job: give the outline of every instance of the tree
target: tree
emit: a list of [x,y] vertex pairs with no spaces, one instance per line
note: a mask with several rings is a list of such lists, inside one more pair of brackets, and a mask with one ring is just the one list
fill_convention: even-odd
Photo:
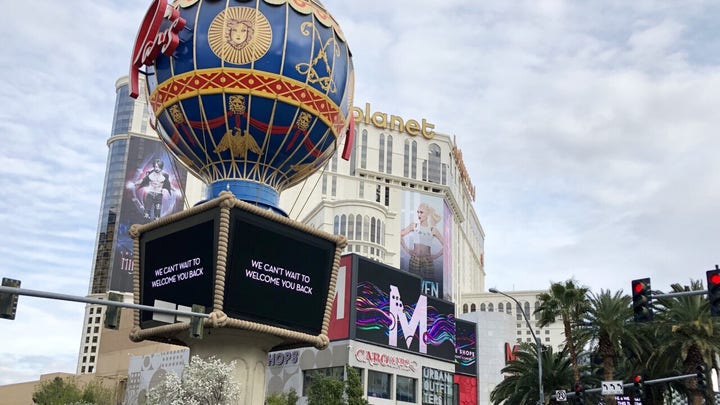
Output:
[[[539,399],[538,384],[538,367],[536,345],[522,343],[516,354],[516,359],[508,362],[501,372],[508,376],[492,390],[490,394],[490,400],[493,404],[520,405],[537,403]],[[548,393],[561,387],[571,387],[573,383],[573,373],[567,350],[554,353],[552,347],[548,346],[543,348],[543,379],[542,383],[544,392]],[[546,395],[546,402],[550,396]]]
[[308,391],[308,405],[368,405],[368,401],[364,397],[362,382],[358,370],[350,366],[346,366],[345,371],[347,377],[344,382],[336,377],[324,376],[317,376],[312,382]]
[[308,405],[345,405],[344,394],[344,383],[336,378],[324,376],[314,380],[309,388],[307,401]]
[[347,402],[348,405],[368,405],[368,401],[364,397],[362,382],[360,377],[360,373],[354,367],[346,366],[347,378],[346,386]]
[[81,391],[77,384],[75,377],[64,378],[57,377],[40,383],[36,388],[32,396],[33,403],[40,405],[63,405],[69,403],[81,401]]
[[573,328],[589,309],[589,303],[587,298],[588,288],[577,286],[575,280],[570,279],[562,283],[552,283],[549,292],[539,294],[538,299],[541,305],[533,312],[540,315],[539,325],[542,327],[554,322],[557,317],[561,318],[564,330],[566,347],[570,357],[575,382],[580,382],[580,369],[578,361],[578,347],[582,346],[573,333]]
[[[720,352],[720,321],[716,318],[711,317],[707,301],[703,295],[697,295],[665,298],[658,294],[656,308],[657,312],[655,328],[657,345],[649,362],[668,373],[673,372],[681,374],[694,374],[698,365],[703,364],[712,364],[713,355]],[[698,389],[696,379],[691,378],[683,380],[683,385],[673,385],[677,390],[683,392],[687,395],[691,405],[702,404],[704,399],[710,399],[707,393]],[[701,281],[691,281],[690,286],[672,285],[673,292],[694,291],[705,290]]]
[[40,405],[57,405],[80,404],[107,405],[113,404],[113,391],[103,386],[99,379],[94,379],[81,388],[80,387],[75,377],[70,377],[64,378],[56,377],[51,380],[43,382],[37,386],[32,396],[33,403]]
[[235,368],[235,362],[227,363],[213,356],[205,360],[197,356],[193,356],[189,364],[185,369],[182,377],[172,373],[166,373],[165,378],[156,386],[149,390],[147,405],[218,405],[235,404],[239,396],[239,385],[232,380],[232,374]]
[[[590,293],[589,299],[590,309],[584,317],[580,334],[584,334],[586,338],[596,345],[596,352],[602,362],[602,379],[606,381],[615,380],[615,371],[618,359],[622,359],[623,345],[636,349],[639,345],[637,338],[632,329],[628,327],[632,319],[631,298],[620,291],[612,293],[608,290],[601,290],[599,294]],[[606,396],[605,403],[611,405],[615,404],[615,396]]]
[[265,401],[265,405],[296,405],[299,399],[299,397],[296,392],[292,387],[288,393],[272,393],[268,395]]

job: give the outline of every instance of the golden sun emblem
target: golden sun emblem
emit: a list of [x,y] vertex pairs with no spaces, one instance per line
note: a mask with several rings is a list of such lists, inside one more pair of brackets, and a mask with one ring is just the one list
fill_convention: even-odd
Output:
[[240,65],[252,62],[262,57],[268,50],[272,41],[272,29],[266,17],[254,8],[244,7],[230,7],[218,14],[213,20],[208,31],[208,39],[211,50],[219,57],[227,62]]

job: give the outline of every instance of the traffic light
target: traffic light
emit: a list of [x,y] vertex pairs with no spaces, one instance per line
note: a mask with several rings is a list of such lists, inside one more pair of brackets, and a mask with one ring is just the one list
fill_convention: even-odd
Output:
[[697,369],[697,389],[703,392],[707,392],[707,367],[703,364],[697,366],[696,371]]
[[[118,330],[119,328],[121,316],[121,307],[108,305],[107,304],[105,312],[104,327],[109,329]],[[123,295],[119,293],[113,292],[109,292],[108,297],[108,301],[123,302]]]
[[716,269],[707,271],[708,300],[711,316],[716,317],[720,317],[720,270],[716,265]]
[[[0,293],[0,317],[5,319],[14,320],[16,313],[18,298],[18,294],[4,293]],[[2,278],[2,286],[7,287],[20,288],[21,282],[20,280],[11,279],[7,278]]]
[[645,278],[632,281],[633,318],[635,322],[648,322],[653,320],[654,314],[651,305],[652,296],[650,278]]
[[644,395],[644,379],[642,375],[637,374],[632,377],[633,382],[634,394],[635,399],[636,398],[642,398]]
[[578,404],[584,404],[585,402],[584,392],[584,388],[581,383],[576,383],[574,387],[575,396],[577,405]]

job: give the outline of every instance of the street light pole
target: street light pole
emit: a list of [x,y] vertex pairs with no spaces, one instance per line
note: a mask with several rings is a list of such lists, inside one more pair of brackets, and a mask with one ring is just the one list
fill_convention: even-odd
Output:
[[513,297],[505,293],[494,288],[490,288],[488,292],[499,294],[504,296],[512,300],[517,304],[517,308],[521,313],[535,341],[536,345],[536,349],[538,360],[538,377],[539,403],[544,405],[544,391],[542,381],[542,351],[541,342],[539,338],[535,335],[534,329],[531,324],[529,320],[528,316],[523,309],[519,301]]

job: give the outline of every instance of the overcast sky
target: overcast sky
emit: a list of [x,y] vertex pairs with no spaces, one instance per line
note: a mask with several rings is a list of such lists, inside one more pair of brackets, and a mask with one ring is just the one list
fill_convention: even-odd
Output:
[[[720,38],[717,34],[720,3],[708,1],[670,1],[417,0],[323,1],[343,28],[354,56],[356,72],[356,105],[372,104],[374,110],[409,118],[427,118],[440,133],[456,136],[478,196],[474,205],[486,234],[486,286],[508,291],[546,288],[552,282],[574,278],[594,291],[605,289],[628,291],[632,278],[652,277],[653,288],[667,291],[671,283],[700,279],[719,261],[720,203]],[[0,63],[0,135],[4,141],[0,151],[0,276],[20,279],[24,288],[82,296],[88,291],[117,79],[127,74],[134,37],[151,0],[99,0],[78,2],[10,1],[0,14],[0,35],[3,39]],[[76,370],[84,304],[21,297],[16,321],[0,320],[0,384],[34,380],[42,373]]]

